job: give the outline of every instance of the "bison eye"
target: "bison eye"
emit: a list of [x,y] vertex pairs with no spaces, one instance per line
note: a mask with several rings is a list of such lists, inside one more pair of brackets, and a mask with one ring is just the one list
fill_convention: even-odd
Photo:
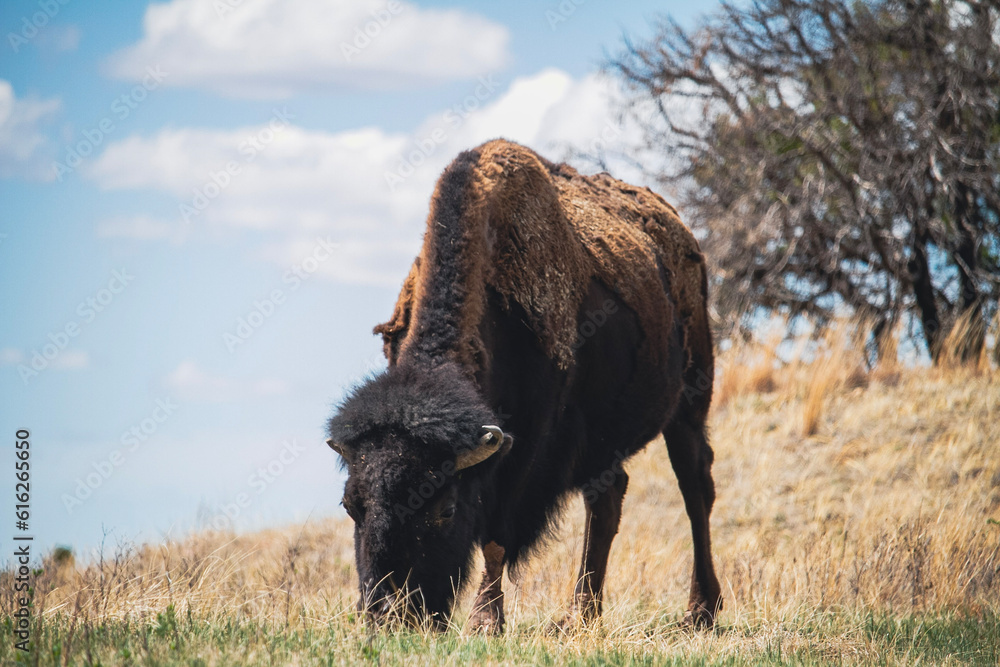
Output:
[[456,504],[448,504],[441,510],[440,514],[440,518],[445,519],[450,519],[455,516],[456,510]]

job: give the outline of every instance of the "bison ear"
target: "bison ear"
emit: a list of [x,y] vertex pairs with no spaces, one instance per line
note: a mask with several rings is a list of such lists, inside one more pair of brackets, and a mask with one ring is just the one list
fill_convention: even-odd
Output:
[[349,455],[349,450],[346,449],[342,444],[335,442],[333,438],[329,438],[325,441],[327,445],[336,452],[342,457],[349,463],[352,461]]
[[505,435],[500,427],[493,425],[484,425],[485,432],[480,439],[476,447],[459,453],[456,458],[456,470],[462,470],[478,464],[500,451],[505,455],[512,444],[511,436]]

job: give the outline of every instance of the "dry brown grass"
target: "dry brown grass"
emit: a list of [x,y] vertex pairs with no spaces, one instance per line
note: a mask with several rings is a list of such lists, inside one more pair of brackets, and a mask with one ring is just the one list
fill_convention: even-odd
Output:
[[[975,316],[971,311],[960,317],[951,329],[942,344],[937,363],[939,367],[947,369],[959,368],[964,366],[979,372],[988,372],[993,366],[992,358],[1000,362],[1000,345],[996,345],[995,341],[1000,331],[1000,309],[992,322],[988,325],[984,324],[981,318]],[[963,358],[963,353],[972,342],[978,339],[990,338],[991,334],[994,340],[994,346],[992,350],[989,345],[981,346],[977,359],[968,360]]]
[[[892,615],[949,610],[971,616],[1000,611],[1000,373],[991,366],[892,369],[894,381],[884,382],[886,371],[862,372],[847,329],[828,337],[808,361],[776,364],[777,355],[753,357],[744,382],[729,379],[741,372],[736,350],[722,360],[724,393],[711,418],[718,498],[712,518],[715,557],[725,600],[721,621],[729,633],[688,635],[669,624],[685,607],[692,556],[688,522],[663,443],[657,440],[627,464],[631,479],[621,529],[611,555],[605,621],[559,646],[579,656],[586,646],[647,647],[653,651],[745,656],[778,639],[790,651],[802,643],[829,642],[831,654],[854,662],[876,657],[880,650],[861,629],[848,624],[821,639],[802,631],[835,615],[864,610]],[[122,550],[110,561],[80,566],[50,562],[38,586],[36,605],[48,617],[63,616],[92,623],[113,618],[148,623],[168,606],[210,621],[241,619],[284,628],[351,626],[356,595],[351,525],[348,519],[328,519],[306,525],[240,536],[204,532],[178,542]],[[507,587],[508,622],[520,643],[551,641],[533,629],[562,614],[570,598],[582,542],[582,500],[573,498],[556,537]]]
[[776,352],[784,337],[783,326],[774,329],[759,340],[741,340],[736,343],[717,359],[719,370],[714,387],[713,400],[716,407],[724,406],[732,399],[745,393],[768,393],[777,389],[776,372],[781,365]]
[[[817,432],[828,397],[841,388],[863,387],[875,379],[898,381],[899,364],[896,358],[895,338],[891,335],[882,347],[888,360],[880,365],[876,373],[866,372],[863,335],[868,329],[865,322],[838,321],[818,334],[810,330],[794,337],[786,337],[787,322],[781,322],[769,333],[760,338],[741,341],[720,356],[720,374],[714,405],[718,411],[740,396],[774,393],[785,399],[801,401],[800,432],[808,437]],[[785,351],[779,355],[779,346]]]

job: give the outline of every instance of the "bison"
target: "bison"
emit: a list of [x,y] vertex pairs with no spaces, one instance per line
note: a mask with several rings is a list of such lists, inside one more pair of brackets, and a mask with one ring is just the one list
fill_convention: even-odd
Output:
[[504,627],[502,569],[518,565],[538,547],[568,494],[582,491],[586,509],[584,549],[569,622],[587,621],[599,616],[610,547],[618,529],[628,477],[621,463],[662,433],[694,533],[694,563],[686,622],[710,627],[722,602],[710,550],[709,517],[715,494],[705,425],[712,393],[713,351],[707,312],[706,264],[697,242],[671,205],[647,188],[633,187],[604,173],[586,177],[564,164],[554,164],[519,144],[496,139],[461,154],[444,170],[433,193],[422,248],[404,283],[390,321],[374,328],[382,336],[389,367],[350,391],[328,423],[329,445],[341,455],[348,475],[342,502],[353,522],[361,608],[381,622],[402,612],[409,621],[447,625],[457,591],[469,580],[476,548],[481,548],[486,563],[470,624],[475,628],[498,634]]

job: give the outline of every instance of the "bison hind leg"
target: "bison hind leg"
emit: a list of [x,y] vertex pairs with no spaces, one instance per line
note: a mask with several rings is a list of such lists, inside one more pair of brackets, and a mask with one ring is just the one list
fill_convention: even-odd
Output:
[[706,436],[704,424],[693,425],[683,414],[678,414],[663,431],[672,466],[675,472],[691,524],[694,547],[694,564],[692,573],[689,603],[685,621],[697,627],[713,627],[718,610],[722,607],[721,591],[712,562],[709,518],[715,498],[714,484],[711,473],[713,453]]

